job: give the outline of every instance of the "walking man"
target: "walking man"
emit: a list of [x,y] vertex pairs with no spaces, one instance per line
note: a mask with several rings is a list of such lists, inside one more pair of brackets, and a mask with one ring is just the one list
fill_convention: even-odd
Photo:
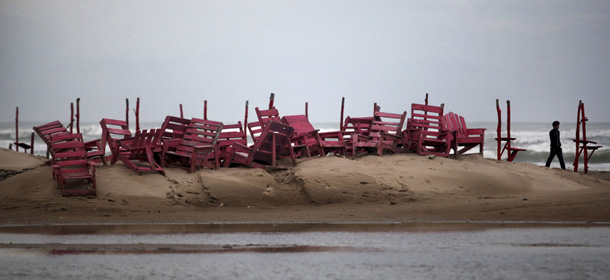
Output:
[[559,129],[560,123],[559,121],[555,121],[551,124],[553,125],[553,129],[549,132],[550,142],[551,142],[550,149],[550,154],[548,158],[546,163],[546,167],[550,167],[550,165],[556,154],[558,158],[560,163],[561,168],[565,170],[565,163],[564,163],[562,151],[560,139],[560,134]]

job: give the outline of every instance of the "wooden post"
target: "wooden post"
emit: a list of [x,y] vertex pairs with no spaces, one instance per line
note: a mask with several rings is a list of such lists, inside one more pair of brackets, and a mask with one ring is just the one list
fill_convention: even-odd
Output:
[[[426,93],[425,100],[425,104],[427,107],[429,103],[428,102],[428,93]],[[424,113],[424,120],[427,120],[427,116],[428,112],[426,110]]]
[[183,118],[184,118],[183,112],[183,108],[182,104],[179,105],[180,109],[180,117]]
[[586,175],[589,168],[589,149],[587,149],[587,144],[588,146],[589,142],[587,142],[587,118],[585,114],[585,103],[580,102],[580,120],[582,123],[582,133],[583,151],[582,151],[584,155],[583,158],[585,166],[585,167],[584,171]]
[[272,109],[274,104],[274,100],[275,94],[273,93],[270,94],[269,109]]
[[496,137],[497,143],[497,160],[500,161],[501,159],[501,115],[501,110],[499,106],[499,101],[500,100],[496,99],[496,105],[498,118],[497,135],[497,139]]
[[578,168],[580,153],[580,136],[581,112],[581,108],[582,100],[579,100],[579,102],[577,110],[577,117],[576,136],[575,143],[576,147],[575,152],[575,159],[573,165],[575,173],[577,170],[578,172]]
[[79,104],[80,102],[80,98],[77,98],[76,101],[76,127],[77,133],[80,133],[80,108]]
[[245,113],[244,124],[243,131],[244,135],[246,138],[247,140],[247,132],[248,116],[248,112],[249,102],[250,101],[246,100],[245,107]]
[[31,141],[30,150],[30,154],[33,155],[34,149],[34,141],[35,135],[34,137],[34,132],[32,132],[31,135]]
[[340,131],[344,131],[343,123],[344,121],[344,111],[345,97],[342,97],[341,107],[340,118]]
[[74,119],[74,103],[71,102],[70,105],[71,110],[70,119],[70,133],[73,133]]
[[375,101],[373,111],[373,120],[376,121],[381,121],[381,118],[376,116],[376,113],[380,111],[380,105],[379,107]]
[[129,126],[129,102],[127,98],[126,99],[126,111],[125,118],[127,126],[128,128]]
[[511,101],[507,100],[507,138],[506,149],[508,153],[509,157],[512,151],[511,148],[511,143],[512,141],[510,133],[511,133],[511,117],[510,102]]
[[305,105],[305,113],[307,120],[308,118],[308,102],[306,102]]
[[271,165],[275,167],[276,165],[276,160],[277,156],[276,151],[276,135],[279,133],[276,131],[275,130],[272,134],[272,161]]
[[207,117],[207,100],[204,100],[204,116],[203,114],[204,120],[208,120]]
[[137,99],[135,112],[136,124],[136,131],[140,131],[139,118],[140,99],[139,96]]
[[19,123],[19,110],[17,106],[16,109],[16,116],[15,121],[16,133],[16,137],[15,146],[17,153],[19,150]]

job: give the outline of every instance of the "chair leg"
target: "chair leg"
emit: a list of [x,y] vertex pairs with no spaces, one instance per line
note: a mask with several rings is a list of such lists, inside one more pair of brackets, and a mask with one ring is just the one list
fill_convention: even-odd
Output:
[[229,167],[234,156],[235,152],[234,148],[230,147],[227,147],[224,154],[224,159],[223,166],[225,167]]
[[[112,152],[111,163],[113,165],[116,163],[118,156],[119,149],[116,149],[112,148]],[[117,146],[118,148],[118,143]]]
[[190,160],[190,167],[189,169],[192,174],[195,170],[195,168],[196,160],[194,156],[196,155],[193,154]]
[[289,148],[290,155],[291,157],[291,159],[293,166],[296,166],[296,161],[293,148],[292,147],[291,145]]
[[272,155],[271,164],[274,168],[276,165],[276,156],[277,158],[276,149],[276,135],[274,132],[272,135]]
[[[307,153],[307,157],[310,158],[311,158],[311,154],[310,150],[309,145],[306,140],[305,142],[305,148]],[[307,138],[305,138],[306,139],[307,141]]]
[[100,157],[101,161],[102,161],[103,165],[107,165],[106,158],[106,157],[103,153]]

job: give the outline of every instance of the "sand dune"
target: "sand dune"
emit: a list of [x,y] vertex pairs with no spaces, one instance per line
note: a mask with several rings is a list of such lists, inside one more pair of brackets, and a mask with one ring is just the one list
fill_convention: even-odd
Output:
[[313,158],[300,160],[296,167],[281,171],[267,172],[259,169],[239,168],[212,170],[199,170],[193,174],[180,167],[167,168],[166,177],[155,172],[139,175],[120,164],[97,167],[98,193],[96,197],[62,197],[44,159],[0,149],[0,169],[23,171],[0,182],[0,198],[3,212],[0,223],[71,223],[92,222],[101,223],[166,222],[330,222],[441,220],[472,221],[563,221],[610,222],[610,181],[593,176],[521,163],[498,162],[475,155],[462,156],[458,159],[420,156],[415,154],[403,154],[361,157],[354,160],[340,157]]

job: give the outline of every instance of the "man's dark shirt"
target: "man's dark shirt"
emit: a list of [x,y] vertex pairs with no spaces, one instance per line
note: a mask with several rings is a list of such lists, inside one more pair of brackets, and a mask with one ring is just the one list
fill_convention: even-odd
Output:
[[551,143],[551,148],[556,148],[561,146],[560,138],[560,134],[559,130],[553,129],[549,132],[549,135]]

